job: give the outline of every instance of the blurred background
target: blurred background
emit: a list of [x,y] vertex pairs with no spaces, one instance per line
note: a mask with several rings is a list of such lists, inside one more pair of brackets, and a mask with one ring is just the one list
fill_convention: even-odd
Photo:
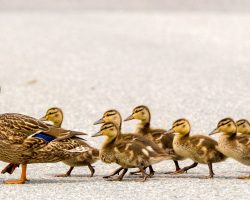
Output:
[[[55,106],[63,107],[65,114],[65,126],[74,126],[92,131],[91,123],[104,111],[110,108],[118,108],[124,115],[128,115],[134,107],[140,104],[145,104],[152,108],[153,116],[153,122],[162,126],[170,126],[174,119],[185,116],[194,121],[195,130],[209,131],[211,126],[221,118],[227,116],[248,118],[250,111],[249,102],[250,70],[249,66],[250,62],[250,1],[244,0],[174,0],[137,0],[133,1],[95,0],[88,1],[80,0],[0,0],[0,67],[1,71],[0,76],[1,93],[0,98],[0,112],[20,112],[35,116],[42,115],[48,107]],[[125,127],[125,131],[134,129]]]

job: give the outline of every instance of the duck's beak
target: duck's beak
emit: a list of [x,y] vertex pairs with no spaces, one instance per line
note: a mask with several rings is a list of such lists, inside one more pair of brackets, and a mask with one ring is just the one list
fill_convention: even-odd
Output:
[[125,119],[123,120],[126,121],[133,120],[134,119],[133,114],[131,115]]
[[98,132],[91,136],[93,137],[97,137],[102,135],[101,131]]
[[210,134],[209,132],[209,135],[213,135],[220,132],[218,128],[214,129]]
[[175,133],[174,129],[172,128],[167,131],[163,133],[166,135],[167,134],[171,134]]
[[100,119],[93,123],[95,124],[92,125],[103,124],[104,122],[104,120],[102,118]]
[[43,117],[38,120],[42,121],[47,121],[46,116],[43,116]]

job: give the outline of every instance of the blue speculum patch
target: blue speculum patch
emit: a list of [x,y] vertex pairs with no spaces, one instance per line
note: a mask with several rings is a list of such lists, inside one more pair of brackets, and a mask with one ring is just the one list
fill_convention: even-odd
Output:
[[33,136],[33,137],[42,139],[46,141],[46,142],[50,142],[56,138],[52,136],[45,133],[38,133]]

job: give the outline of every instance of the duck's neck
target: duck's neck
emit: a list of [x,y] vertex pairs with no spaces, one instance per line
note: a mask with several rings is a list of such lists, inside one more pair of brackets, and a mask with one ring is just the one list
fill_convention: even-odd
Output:
[[176,134],[176,136],[175,137],[180,139],[184,139],[189,137],[190,136],[190,132],[186,133],[182,133]]
[[150,122],[147,120],[148,121],[144,120],[146,121],[141,121],[138,125],[137,123],[136,132],[137,133],[144,135],[147,134],[150,129]]
[[58,120],[59,121],[55,121],[53,122],[54,126],[60,128],[62,124],[62,121]]
[[102,148],[106,148],[113,145],[116,140],[117,136],[113,136],[115,137],[109,137],[103,142],[102,147]]

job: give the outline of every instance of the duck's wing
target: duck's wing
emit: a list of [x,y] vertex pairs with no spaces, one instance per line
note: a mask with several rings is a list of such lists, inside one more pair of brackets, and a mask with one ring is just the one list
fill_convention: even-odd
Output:
[[31,117],[25,115],[14,113],[7,113],[5,114],[0,115],[0,125],[7,128],[8,129],[18,133],[23,134],[28,136],[40,131],[45,131],[45,132],[49,131],[50,127],[41,121]]
[[0,125],[5,128],[8,129],[18,135],[22,135],[22,137],[26,137],[39,133],[45,133],[54,137],[54,139],[58,141],[61,140],[67,139],[78,135],[85,135],[87,134],[81,132],[68,130],[61,128],[57,128],[53,126],[47,124],[35,118],[20,114],[14,113],[8,113],[0,115]]

